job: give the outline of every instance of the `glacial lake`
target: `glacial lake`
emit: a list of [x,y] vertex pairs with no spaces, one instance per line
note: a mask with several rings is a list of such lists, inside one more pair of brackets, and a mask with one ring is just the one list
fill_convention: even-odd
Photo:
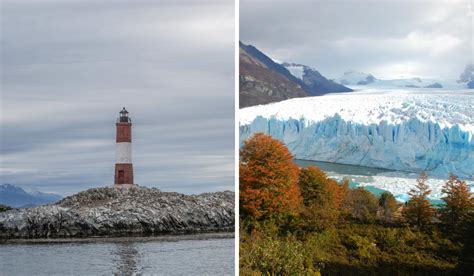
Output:
[[0,275],[234,275],[234,242],[233,233],[223,233],[221,234],[213,234],[170,236],[143,238],[107,238],[68,240],[57,240],[53,242],[16,242],[0,243]]
[[[340,182],[345,178],[349,180],[351,187],[363,186],[369,191],[379,196],[383,191],[388,191],[392,193],[398,201],[403,202],[409,199],[408,192],[416,184],[416,180],[420,175],[417,173],[397,171],[361,166],[340,164],[334,163],[316,161],[300,160],[295,160],[296,164],[301,167],[305,167],[313,165],[319,167],[326,172],[328,176]],[[427,183],[430,187],[432,191],[429,197],[432,203],[436,205],[443,203],[440,199],[442,196],[441,189],[447,179],[432,177],[431,178],[428,171],[428,178]],[[466,183],[470,186],[470,190],[474,191],[474,180],[466,180]]]

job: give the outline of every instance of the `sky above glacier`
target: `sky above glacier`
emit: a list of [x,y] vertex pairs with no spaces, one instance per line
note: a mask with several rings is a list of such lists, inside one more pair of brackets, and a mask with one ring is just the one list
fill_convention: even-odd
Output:
[[123,106],[127,108],[133,121],[133,151],[135,182],[140,185],[190,194],[230,189],[234,188],[234,2],[229,0],[201,1],[157,1],[27,0],[3,0],[1,7],[1,150],[0,183],[10,183],[27,189],[66,195],[89,188],[113,184],[115,156],[115,120]]
[[305,64],[316,68],[324,75],[334,78],[341,76],[347,69],[370,73],[379,78],[422,77],[430,77],[448,79],[457,79],[469,62],[474,62],[473,22],[473,2],[469,0],[461,1],[367,1],[363,0],[325,1],[240,0],[240,40],[246,44],[252,44],[274,59]]

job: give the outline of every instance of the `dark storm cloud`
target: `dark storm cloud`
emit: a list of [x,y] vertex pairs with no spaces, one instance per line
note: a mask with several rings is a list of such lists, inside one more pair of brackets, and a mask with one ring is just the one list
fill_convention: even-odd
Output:
[[126,106],[134,123],[133,154],[137,184],[186,193],[233,189],[234,177],[234,36],[233,1],[26,1],[2,1],[1,48],[2,61],[1,112],[1,183],[12,183],[26,188],[70,194],[90,187],[110,185],[113,181],[115,154],[115,119],[122,106]]
[[283,1],[241,0],[240,5],[240,39],[245,43],[253,44],[277,60],[297,62],[309,65],[332,77],[339,76],[348,69],[363,71],[382,77],[416,76],[450,78],[457,78],[466,64],[473,61],[473,34],[472,1],[346,1]]

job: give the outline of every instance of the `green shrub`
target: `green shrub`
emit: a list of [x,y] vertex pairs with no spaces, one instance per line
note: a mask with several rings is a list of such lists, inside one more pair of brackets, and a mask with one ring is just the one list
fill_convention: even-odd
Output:
[[255,232],[249,235],[244,234],[244,238],[245,242],[240,244],[240,267],[242,275],[254,274],[275,275],[303,275],[307,273],[314,273],[311,262],[307,262],[303,244],[293,236],[283,237],[275,237],[263,235]]

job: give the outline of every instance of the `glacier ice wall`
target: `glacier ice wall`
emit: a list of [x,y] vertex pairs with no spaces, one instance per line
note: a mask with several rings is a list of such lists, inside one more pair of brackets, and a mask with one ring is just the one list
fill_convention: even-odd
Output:
[[240,126],[240,144],[254,133],[262,132],[270,135],[286,144],[296,159],[300,159],[331,162],[416,172],[426,171],[430,174],[444,177],[451,172],[462,178],[472,179],[474,175],[474,144],[473,133],[456,125],[444,126],[431,121],[423,121],[415,117],[398,123],[389,123],[384,120],[377,123],[369,123],[365,124],[343,119],[338,113],[319,121],[308,121],[303,118],[297,119],[292,118],[280,119],[282,118],[256,116],[253,120]]

